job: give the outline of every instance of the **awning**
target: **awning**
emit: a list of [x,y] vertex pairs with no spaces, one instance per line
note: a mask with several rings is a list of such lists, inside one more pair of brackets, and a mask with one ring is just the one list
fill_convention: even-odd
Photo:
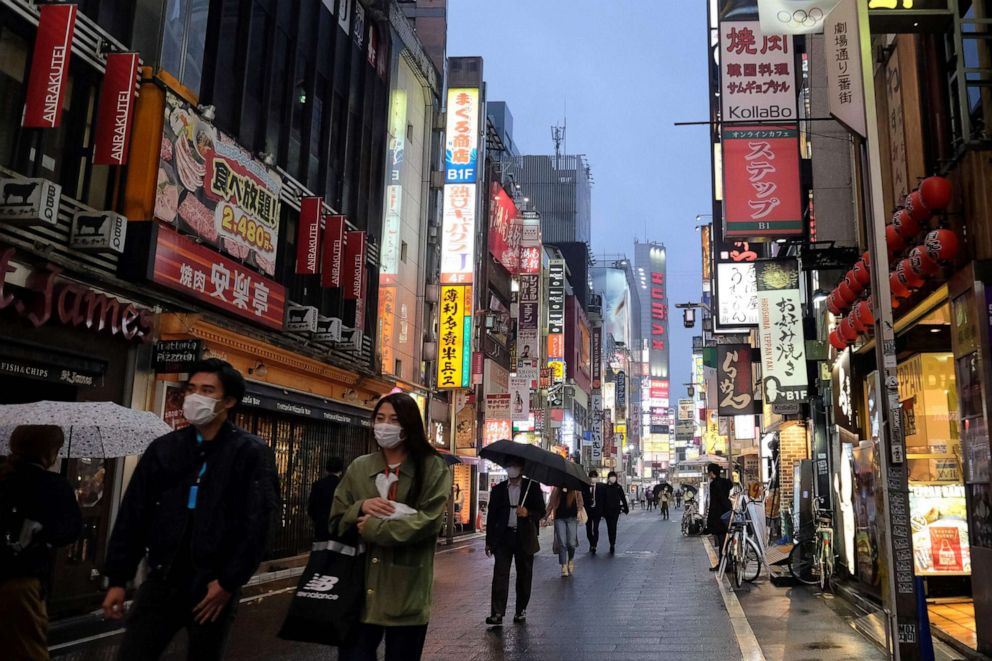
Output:
[[330,400],[303,393],[249,381],[246,388],[246,393],[241,405],[247,408],[261,409],[324,421],[371,428],[371,415],[369,411]]

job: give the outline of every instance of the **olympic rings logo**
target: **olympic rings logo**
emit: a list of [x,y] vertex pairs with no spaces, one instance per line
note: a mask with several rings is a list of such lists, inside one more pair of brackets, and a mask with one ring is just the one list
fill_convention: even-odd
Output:
[[815,26],[823,20],[824,14],[821,9],[816,7],[809,10],[781,11],[777,13],[778,22],[788,25],[796,24],[807,28]]

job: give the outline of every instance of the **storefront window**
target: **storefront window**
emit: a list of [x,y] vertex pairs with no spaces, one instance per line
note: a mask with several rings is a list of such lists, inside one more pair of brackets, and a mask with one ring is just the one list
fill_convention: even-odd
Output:
[[10,30],[4,28],[0,34],[0,117],[5,118],[0,124],[0,164],[11,168],[15,167],[15,151],[21,113],[21,105],[23,101],[23,90],[28,57],[28,42]]

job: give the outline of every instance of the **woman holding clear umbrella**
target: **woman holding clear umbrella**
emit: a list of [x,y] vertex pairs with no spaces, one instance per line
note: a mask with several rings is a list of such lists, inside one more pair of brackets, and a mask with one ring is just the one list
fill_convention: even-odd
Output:
[[574,574],[574,557],[578,542],[577,535],[580,515],[585,513],[582,495],[580,490],[563,487],[554,487],[548,502],[546,521],[554,520],[555,544],[559,557],[562,577],[567,577]]

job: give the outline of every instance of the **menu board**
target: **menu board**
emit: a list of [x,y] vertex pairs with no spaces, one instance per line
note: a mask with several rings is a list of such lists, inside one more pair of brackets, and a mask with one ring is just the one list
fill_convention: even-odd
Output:
[[915,573],[920,576],[968,575],[972,572],[964,485],[950,485],[932,486],[910,485],[910,509],[913,535]]

